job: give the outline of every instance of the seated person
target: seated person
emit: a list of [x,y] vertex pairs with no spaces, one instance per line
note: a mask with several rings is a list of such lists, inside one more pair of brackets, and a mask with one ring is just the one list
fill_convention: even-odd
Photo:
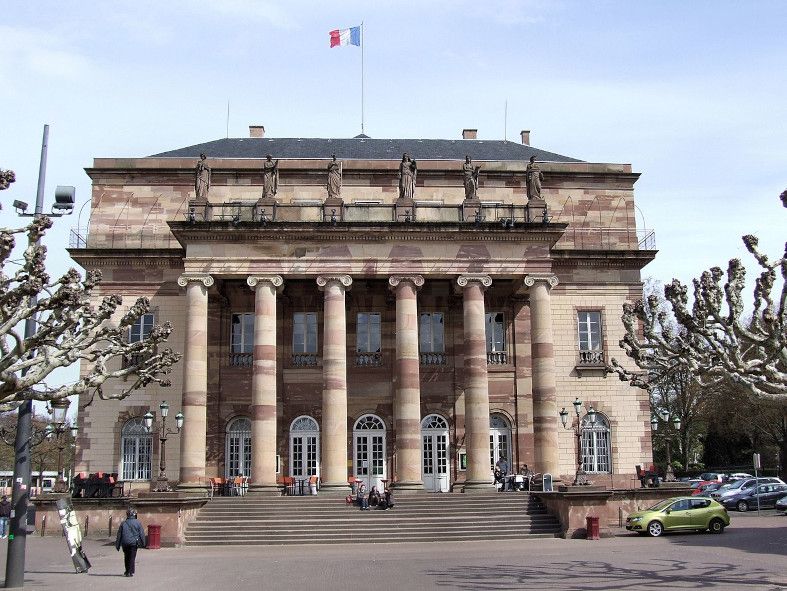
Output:
[[360,483],[357,490],[356,501],[358,505],[360,510],[369,510],[368,501],[366,497],[366,487],[364,483]]
[[530,490],[530,485],[532,478],[534,474],[529,468],[527,464],[520,467],[519,475],[522,476],[522,490]]
[[394,504],[394,500],[392,495],[389,489],[386,489],[383,494],[379,503],[378,508],[385,510],[393,508]]
[[368,505],[371,507],[376,507],[380,504],[381,500],[381,496],[376,487],[377,486],[373,486],[369,494],[368,499]]

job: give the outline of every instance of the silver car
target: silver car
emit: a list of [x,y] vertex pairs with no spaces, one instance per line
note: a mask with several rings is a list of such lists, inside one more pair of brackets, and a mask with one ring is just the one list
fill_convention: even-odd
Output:
[[751,478],[741,479],[729,484],[723,486],[717,490],[711,493],[711,498],[717,501],[722,502],[724,498],[731,495],[735,495],[747,490],[753,490],[755,486],[765,484],[785,484],[781,479],[773,477],[764,477],[760,478]]

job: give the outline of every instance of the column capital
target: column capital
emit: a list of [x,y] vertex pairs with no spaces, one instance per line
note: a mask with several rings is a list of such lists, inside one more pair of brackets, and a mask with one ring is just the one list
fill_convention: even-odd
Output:
[[316,282],[320,290],[322,291],[331,283],[338,283],[346,289],[352,285],[352,278],[348,275],[321,275],[316,278]]
[[192,273],[184,273],[178,278],[177,282],[180,287],[186,287],[189,282],[201,282],[206,288],[210,287],[214,284],[214,280],[212,276],[208,274]]
[[456,281],[458,288],[466,288],[470,283],[477,282],[485,289],[492,285],[492,279],[489,275],[477,274],[465,274],[458,277]]
[[529,288],[534,286],[538,282],[543,282],[547,283],[549,289],[556,287],[559,282],[557,276],[551,273],[535,273],[531,274],[527,274],[523,279],[524,286]]
[[269,283],[275,288],[278,294],[282,291],[284,282],[283,278],[279,275],[252,275],[247,277],[247,285],[255,292],[257,287]]
[[422,275],[394,275],[388,278],[389,287],[393,292],[397,288],[400,283],[405,282],[409,282],[413,284],[416,289],[420,289],[424,285],[425,281]]

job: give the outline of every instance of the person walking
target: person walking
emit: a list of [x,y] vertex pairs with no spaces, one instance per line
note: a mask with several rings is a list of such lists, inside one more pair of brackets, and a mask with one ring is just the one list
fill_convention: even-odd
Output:
[[7,538],[9,529],[8,527],[11,514],[11,510],[12,506],[5,494],[0,501],[0,538]]
[[135,572],[135,560],[138,547],[145,547],[147,543],[143,527],[137,519],[137,511],[130,507],[127,511],[127,518],[118,528],[115,546],[118,551],[122,548],[124,556],[125,571],[124,576],[129,577],[133,577]]

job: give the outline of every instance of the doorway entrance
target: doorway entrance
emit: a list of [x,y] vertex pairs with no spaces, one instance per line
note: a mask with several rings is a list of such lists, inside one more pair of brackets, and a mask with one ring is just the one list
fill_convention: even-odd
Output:
[[429,492],[448,492],[450,487],[448,465],[448,448],[449,434],[447,420],[441,416],[433,414],[424,418],[421,424],[422,444],[422,478],[425,490]]
[[243,417],[239,417],[231,421],[227,428],[225,456],[226,460],[225,467],[225,477],[229,478],[233,478],[237,476],[251,477],[251,424],[250,419]]
[[354,425],[353,434],[353,445],[354,455],[353,459],[354,473],[356,479],[365,483],[368,490],[375,486],[382,491],[383,480],[387,478],[386,465],[385,424],[377,415],[367,414],[359,418]]
[[516,472],[512,466],[511,447],[511,428],[509,422],[503,415],[493,413],[490,417],[490,470],[494,471],[496,463],[501,459],[505,458],[509,467],[509,473]]
[[311,476],[319,476],[319,428],[317,423],[312,417],[306,416],[297,417],[291,424],[290,431],[290,475],[295,478],[307,478]]

